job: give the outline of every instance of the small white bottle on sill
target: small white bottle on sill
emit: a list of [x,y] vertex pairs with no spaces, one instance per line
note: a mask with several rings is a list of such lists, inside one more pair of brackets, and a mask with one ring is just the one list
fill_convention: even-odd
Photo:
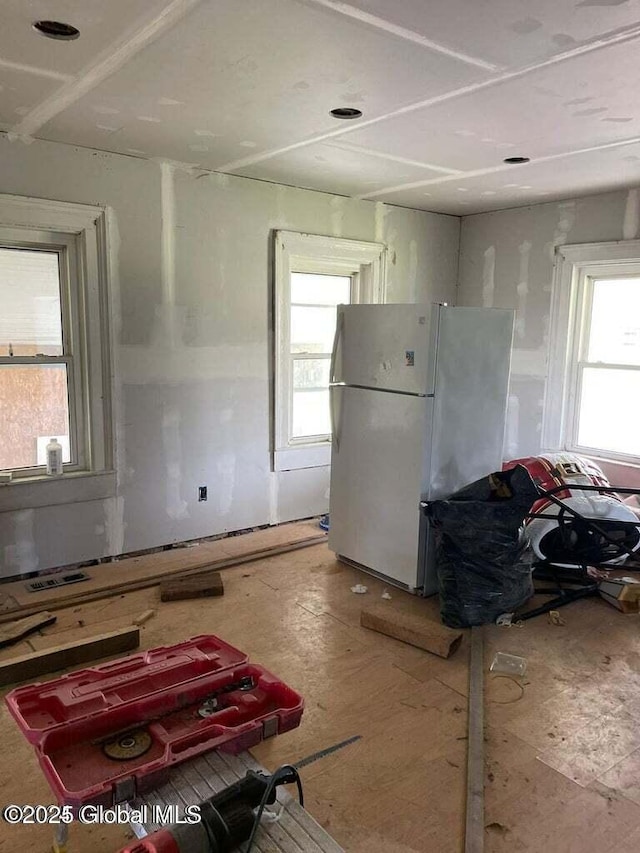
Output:
[[51,438],[46,447],[46,473],[50,476],[57,476],[63,474],[62,447],[56,438]]

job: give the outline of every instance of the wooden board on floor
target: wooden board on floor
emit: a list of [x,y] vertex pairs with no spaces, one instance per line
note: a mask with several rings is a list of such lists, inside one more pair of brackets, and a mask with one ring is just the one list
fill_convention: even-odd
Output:
[[406,643],[431,652],[443,658],[448,658],[459,646],[462,640],[462,633],[451,629],[417,614],[408,612],[391,604],[373,606],[362,611],[360,621],[361,626],[392,637]]
[[164,602],[209,597],[221,596],[225,593],[222,580],[219,571],[208,571],[185,577],[170,578],[162,581],[160,585],[160,599]]
[[0,627],[0,648],[11,645],[26,636],[45,627],[54,623],[57,617],[48,611],[44,611],[19,620],[8,623]]
[[[0,624],[22,616],[31,615],[43,609],[55,610],[153,586],[169,575],[186,576],[204,570],[220,569],[281,554],[292,550],[326,542],[326,534],[309,522],[280,526],[232,538],[235,544],[225,549],[222,544],[232,540],[219,540],[201,543],[196,547],[130,558],[91,569],[92,579],[81,584],[33,593],[26,592],[22,581],[4,585],[3,592],[10,593],[17,602],[17,606],[0,612]],[[234,540],[245,540],[241,544]]]
[[38,678],[55,671],[93,661],[100,658],[125,652],[138,647],[140,643],[140,632],[138,627],[128,627],[74,642],[56,646],[36,652],[0,662],[0,686]]
[[466,819],[465,842],[464,853],[483,853],[485,828],[484,823],[484,732],[483,675],[484,639],[483,626],[471,628],[471,644],[469,678],[468,735]]

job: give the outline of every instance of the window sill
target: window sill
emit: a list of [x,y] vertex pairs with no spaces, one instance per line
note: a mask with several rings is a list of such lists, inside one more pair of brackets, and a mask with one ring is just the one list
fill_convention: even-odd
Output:
[[331,460],[331,441],[326,441],[321,443],[281,449],[274,452],[274,471],[281,471],[330,466]]
[[[640,460],[637,462],[623,461],[616,459],[607,458],[603,456],[599,457],[592,455],[588,457],[601,467],[610,483],[614,486],[629,488],[636,488],[640,489]],[[629,500],[629,496],[623,496],[624,500]]]
[[103,499],[116,496],[116,475],[114,471],[97,473],[81,472],[67,474],[57,477],[40,476],[13,480],[7,483],[0,483],[0,512],[6,512],[48,506],[78,503]]

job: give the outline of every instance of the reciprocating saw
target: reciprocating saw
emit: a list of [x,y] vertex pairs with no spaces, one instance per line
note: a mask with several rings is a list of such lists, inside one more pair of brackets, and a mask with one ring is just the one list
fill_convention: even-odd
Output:
[[261,805],[274,803],[276,796],[276,787],[281,784],[288,784],[295,781],[295,769],[291,768],[290,774],[279,770],[277,778],[250,770],[243,779],[231,785],[200,804],[200,822],[179,824],[163,827],[154,833],[123,848],[119,853],[227,853],[234,850],[251,836],[255,820],[254,809]]

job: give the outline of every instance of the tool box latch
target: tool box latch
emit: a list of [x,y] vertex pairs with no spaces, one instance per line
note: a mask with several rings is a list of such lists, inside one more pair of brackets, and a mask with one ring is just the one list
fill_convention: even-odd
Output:
[[263,721],[263,739],[269,738],[278,734],[278,717],[273,717],[267,719]]
[[116,805],[134,799],[136,794],[136,788],[135,779],[133,776],[116,781],[113,786],[113,795],[114,805]]

